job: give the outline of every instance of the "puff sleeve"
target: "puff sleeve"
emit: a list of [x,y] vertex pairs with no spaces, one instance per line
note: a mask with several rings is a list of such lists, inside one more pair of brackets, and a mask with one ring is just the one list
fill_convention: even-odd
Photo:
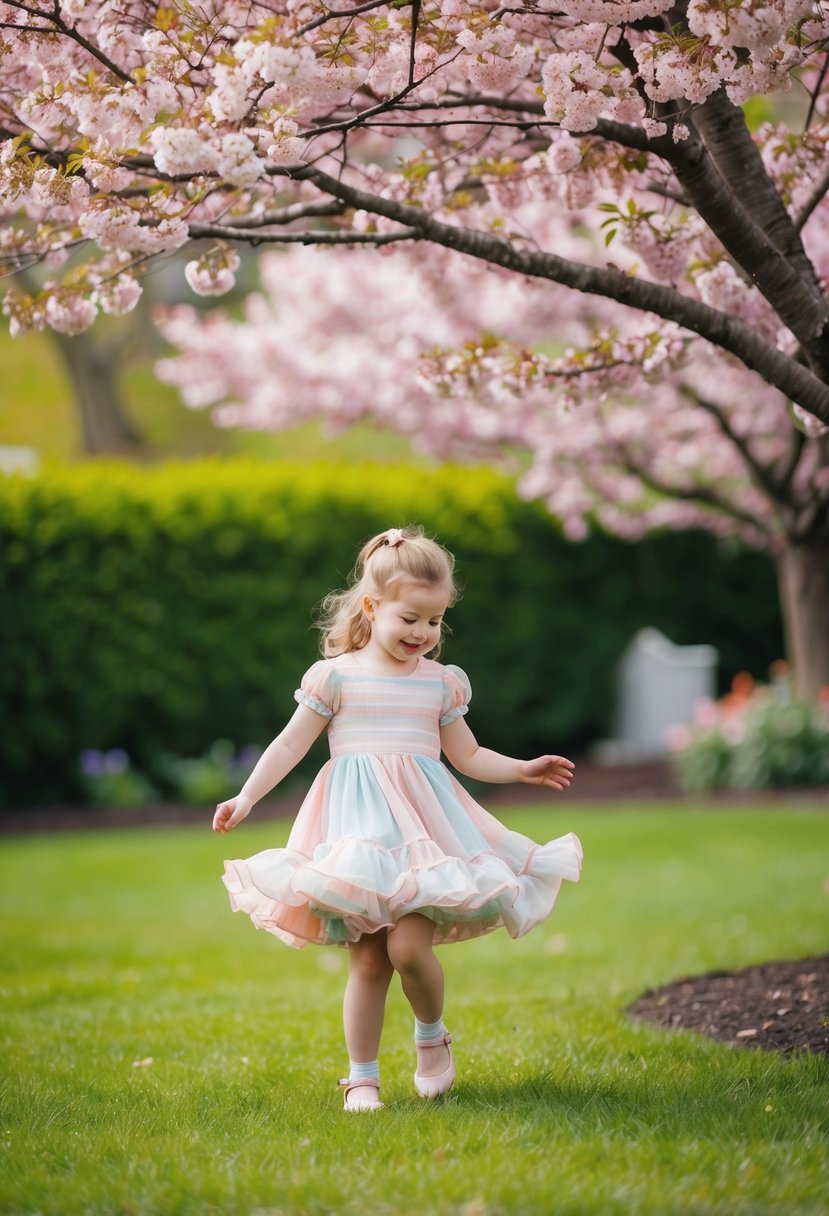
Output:
[[443,672],[443,698],[439,726],[445,726],[468,712],[468,703],[471,698],[471,687],[468,678],[462,669],[453,665],[446,665]]
[[298,703],[305,705],[327,719],[331,719],[338,710],[340,701],[340,675],[330,660],[320,660],[309,669],[302,678],[301,685],[293,695]]

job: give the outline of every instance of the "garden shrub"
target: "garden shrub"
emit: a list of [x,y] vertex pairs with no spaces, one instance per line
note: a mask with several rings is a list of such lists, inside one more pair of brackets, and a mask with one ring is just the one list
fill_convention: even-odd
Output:
[[[597,534],[578,544],[569,543],[539,505],[519,501],[509,481],[487,468],[362,465],[289,465],[213,460],[145,468],[103,461],[26,477],[0,477],[0,586],[2,593],[0,688],[0,801],[6,805],[84,798],[85,787],[78,759],[84,750],[126,751],[135,769],[155,776],[162,756],[200,757],[220,738],[239,748],[265,745],[293,710],[293,689],[319,651],[312,610],[328,589],[343,585],[360,542],[385,527],[417,521],[456,553],[464,595],[452,612],[444,658],[468,669],[474,688],[471,722],[481,742],[513,754],[578,751],[610,728],[614,666],[634,632],[646,623],[660,628],[678,643],[712,642],[720,648],[726,678],[742,667],[760,673],[781,651],[772,565],[761,556],[722,546],[709,536],[672,534],[629,544]],[[326,755],[321,742],[305,766],[306,773]]]
[[818,705],[799,701],[788,675],[775,664],[776,677],[770,685],[756,685],[748,672],[736,676],[731,692],[717,702],[705,698],[697,705],[694,722],[689,727],[679,726],[669,731],[677,774],[684,789],[691,793],[719,789],[762,789],[829,785],[829,689],[825,690]]

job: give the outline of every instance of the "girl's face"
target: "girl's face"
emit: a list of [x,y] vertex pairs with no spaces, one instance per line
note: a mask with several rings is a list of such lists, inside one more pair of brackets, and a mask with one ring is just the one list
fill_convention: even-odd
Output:
[[364,596],[363,609],[371,624],[371,636],[364,652],[386,663],[390,659],[411,670],[418,659],[438,645],[441,634],[441,623],[450,599],[450,591],[446,586],[404,581],[395,585],[388,597]]

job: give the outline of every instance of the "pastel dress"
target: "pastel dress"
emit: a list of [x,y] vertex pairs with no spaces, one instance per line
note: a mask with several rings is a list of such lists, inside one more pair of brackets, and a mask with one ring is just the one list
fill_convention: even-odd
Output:
[[248,913],[254,924],[297,948],[310,944],[343,944],[395,924],[405,914],[418,913],[434,921],[434,943],[460,941],[503,927],[515,938],[527,932],[551,914],[563,880],[579,880],[583,850],[573,833],[541,845],[504,826],[473,799],[441,761],[440,728],[466,713],[471,691],[463,671],[422,657],[411,675],[378,675],[361,665],[358,651],[314,663],[302,680],[295,699],[329,720],[330,759],[318,774],[297,815],[286,848],[269,848],[247,859],[226,862],[224,879],[233,909]]

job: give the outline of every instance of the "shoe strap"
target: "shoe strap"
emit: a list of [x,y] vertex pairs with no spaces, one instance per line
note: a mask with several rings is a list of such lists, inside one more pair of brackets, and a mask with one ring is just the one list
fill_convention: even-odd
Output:
[[418,1042],[416,1039],[416,1047],[421,1048],[434,1048],[442,1046],[448,1046],[452,1040],[451,1034],[447,1032],[439,1039],[434,1041]]
[[373,1087],[379,1091],[380,1083],[376,1078],[367,1077],[369,1078],[359,1078],[353,1080],[349,1078],[341,1078],[338,1083],[339,1087],[345,1088],[345,1093],[344,1098],[347,1099],[351,1091],[356,1088],[364,1086],[369,1087]]

